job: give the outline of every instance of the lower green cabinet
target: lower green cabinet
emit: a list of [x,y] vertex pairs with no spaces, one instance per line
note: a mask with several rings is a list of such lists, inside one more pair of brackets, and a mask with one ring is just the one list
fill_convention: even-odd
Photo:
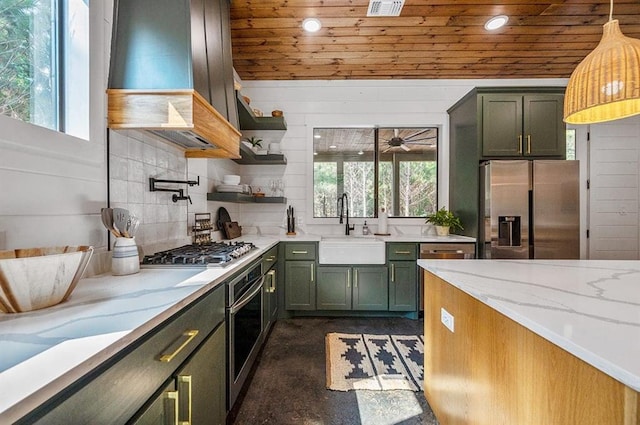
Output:
[[132,424],[137,425],[178,424],[182,423],[196,425],[201,424],[224,425],[226,421],[226,375],[225,360],[226,334],[224,322],[217,329],[187,361],[183,367],[157,397],[151,400],[149,404]]
[[387,268],[383,266],[346,267],[342,266],[320,266],[318,270],[316,306],[318,310],[368,310],[377,311],[388,310]]
[[287,261],[285,265],[285,308],[288,310],[316,310],[315,266],[315,261]]
[[417,311],[418,290],[417,277],[417,266],[415,261],[389,261],[389,311]]
[[351,310],[351,302],[352,298],[351,285],[351,267],[318,266],[318,276],[316,306],[318,310]]

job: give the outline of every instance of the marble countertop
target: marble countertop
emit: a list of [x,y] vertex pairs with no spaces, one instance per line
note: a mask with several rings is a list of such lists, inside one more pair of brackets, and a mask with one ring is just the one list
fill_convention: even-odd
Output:
[[569,260],[418,260],[418,265],[598,369],[636,391],[640,391],[640,261]]
[[278,243],[278,238],[244,237],[245,241],[253,242],[259,249],[247,254],[233,264],[223,268],[144,268],[138,273],[126,276],[114,276],[107,274],[81,280],[67,302],[45,309],[19,314],[0,314],[0,387],[6,390],[0,398],[0,423],[12,423],[98,366],[201,296],[224,282],[240,269],[262,255],[266,250]]
[[[356,240],[362,240],[362,238],[378,239],[387,242],[404,242],[427,243],[475,243],[477,239],[470,237],[452,234],[448,236],[424,235],[378,235],[377,234],[364,236],[360,235],[355,235],[349,236]],[[323,237],[343,237],[347,238],[347,236],[340,234],[321,235],[313,234],[299,234],[291,236],[285,235],[277,236],[281,241],[286,242],[288,241],[293,242],[303,242],[320,241]]]

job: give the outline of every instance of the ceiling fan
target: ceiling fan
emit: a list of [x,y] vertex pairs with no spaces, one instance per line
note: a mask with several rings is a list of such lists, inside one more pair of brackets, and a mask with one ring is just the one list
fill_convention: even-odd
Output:
[[434,128],[427,128],[421,129],[405,137],[401,137],[399,129],[393,129],[393,137],[390,139],[382,139],[388,143],[388,148],[382,152],[386,152],[394,148],[398,147],[406,151],[411,151],[410,145],[432,145],[435,143],[432,141],[437,139],[437,133],[434,135],[425,135],[425,133],[430,132]]

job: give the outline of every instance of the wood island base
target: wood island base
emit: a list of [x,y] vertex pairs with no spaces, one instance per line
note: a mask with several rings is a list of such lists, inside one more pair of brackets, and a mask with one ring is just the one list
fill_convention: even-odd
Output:
[[[483,424],[490,425],[640,425],[640,396],[637,392],[531,331],[438,277],[425,270],[424,288],[425,360],[425,395],[441,425]],[[454,317],[454,333],[445,327],[441,321],[442,307]]]

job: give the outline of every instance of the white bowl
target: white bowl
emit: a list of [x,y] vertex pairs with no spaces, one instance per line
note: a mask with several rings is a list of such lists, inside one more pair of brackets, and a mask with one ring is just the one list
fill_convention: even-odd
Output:
[[60,247],[21,249],[5,251],[0,251],[0,311],[7,313],[14,313],[25,312],[45,308],[60,303],[69,297],[80,279],[86,268],[93,252],[93,247],[87,246],[74,247],[64,246]]
[[240,183],[241,177],[238,175],[224,175],[223,178],[223,183],[229,185],[237,185]]

